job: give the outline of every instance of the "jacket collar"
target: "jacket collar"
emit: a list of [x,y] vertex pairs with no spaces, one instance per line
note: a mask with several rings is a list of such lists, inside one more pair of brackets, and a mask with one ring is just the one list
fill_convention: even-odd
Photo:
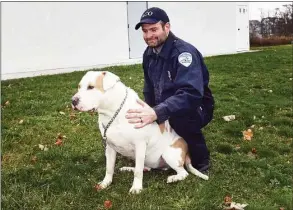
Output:
[[[161,50],[158,54],[158,56],[160,56],[166,59],[167,59],[170,53],[170,51],[173,45],[174,41],[178,39],[174,34],[170,31],[168,36],[166,40],[163,45],[162,49]],[[153,48],[149,47],[148,46],[147,53],[148,56],[153,55],[157,55],[153,52]]]

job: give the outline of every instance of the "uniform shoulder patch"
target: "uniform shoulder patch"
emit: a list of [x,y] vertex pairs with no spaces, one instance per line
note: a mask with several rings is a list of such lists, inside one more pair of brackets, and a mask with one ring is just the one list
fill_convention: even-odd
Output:
[[190,66],[190,65],[192,62],[192,57],[191,53],[187,52],[185,52],[181,53],[178,57],[178,59],[179,63],[180,63],[186,67]]

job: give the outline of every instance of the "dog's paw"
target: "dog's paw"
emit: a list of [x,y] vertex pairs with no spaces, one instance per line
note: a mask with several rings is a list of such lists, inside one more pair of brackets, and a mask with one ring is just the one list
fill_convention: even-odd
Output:
[[132,186],[129,192],[129,193],[134,194],[139,194],[142,190],[144,188],[140,187],[136,187]]
[[188,173],[180,173],[180,174],[169,176],[167,179],[167,183],[171,183],[183,180],[188,176]]
[[122,167],[118,170],[123,171],[127,171],[134,172],[134,167]]
[[107,188],[111,183],[111,181],[101,181],[101,183],[100,181],[96,187],[96,189],[101,190]]

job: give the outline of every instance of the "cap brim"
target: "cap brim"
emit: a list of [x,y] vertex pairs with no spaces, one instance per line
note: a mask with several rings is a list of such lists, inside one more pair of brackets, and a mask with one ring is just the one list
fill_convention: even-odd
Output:
[[135,30],[139,29],[142,24],[153,24],[159,22],[158,20],[154,19],[144,19],[144,20],[139,22],[135,27]]

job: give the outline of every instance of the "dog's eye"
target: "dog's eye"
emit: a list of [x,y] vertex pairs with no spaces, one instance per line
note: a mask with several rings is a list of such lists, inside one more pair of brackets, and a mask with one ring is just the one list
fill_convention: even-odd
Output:
[[89,85],[87,89],[93,89],[94,87],[95,86]]

